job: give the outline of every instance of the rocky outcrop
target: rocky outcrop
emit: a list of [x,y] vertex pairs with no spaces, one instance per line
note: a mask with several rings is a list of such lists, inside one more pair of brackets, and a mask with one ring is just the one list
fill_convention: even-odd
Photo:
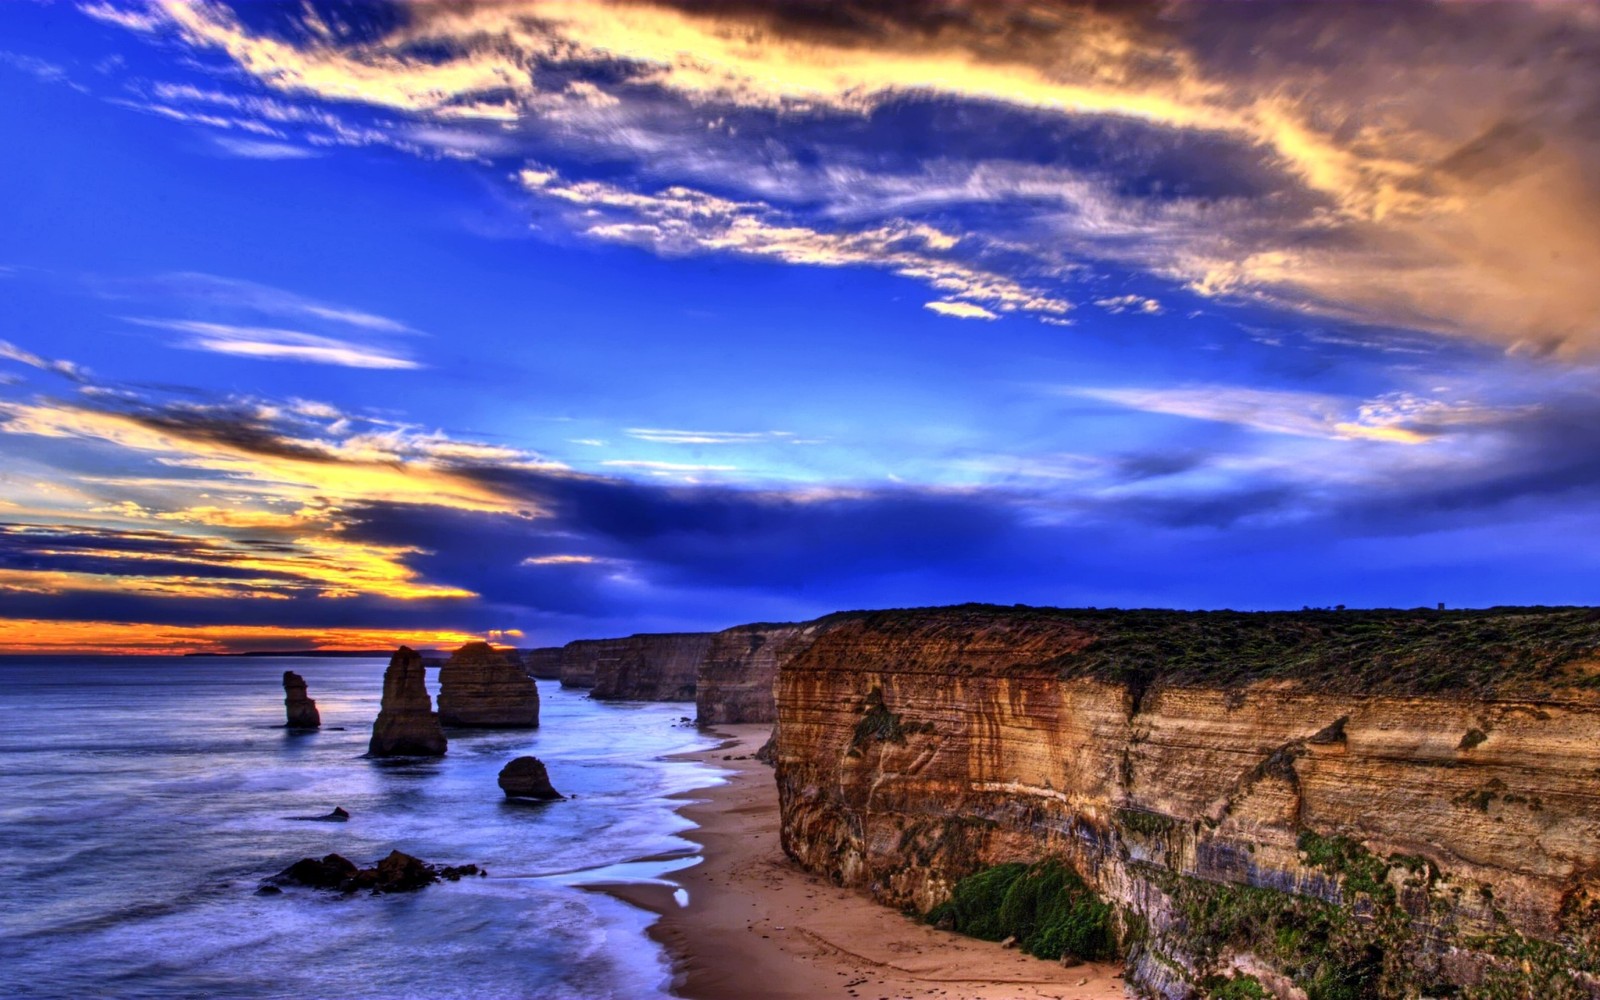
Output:
[[1205,996],[1231,974],[1251,974],[1276,997],[1600,997],[1600,611],[1314,613],[1274,615],[1085,612],[968,607],[873,614],[830,630],[780,669],[776,750],[784,850],[805,867],[922,913],[947,898],[955,881],[996,862],[1063,859],[1110,904],[1133,992],[1172,999]]
[[403,645],[393,656],[385,673],[382,700],[369,745],[368,755],[374,757],[411,756],[442,756],[446,752],[447,742],[426,687],[425,669],[421,656]]
[[463,877],[484,874],[477,865],[435,866],[396,850],[365,870],[337,853],[318,858],[304,858],[263,882],[264,889],[295,885],[318,889],[336,890],[346,894],[364,890],[377,894],[415,891],[440,880],[457,881]]
[[546,647],[527,650],[523,652],[523,666],[528,675],[534,678],[544,680],[559,680],[561,676],[561,668],[563,651],[562,647]]
[[695,698],[696,678],[712,641],[712,633],[656,633],[635,635],[607,642],[600,647],[595,662],[595,681],[590,697],[602,700],[689,701]]
[[715,634],[697,676],[695,695],[698,725],[773,722],[776,717],[774,687],[780,665],[809,646],[818,634],[854,616],[842,613],[807,623],[770,624],[760,623],[737,626]]
[[538,726],[540,702],[537,686],[513,654],[498,650],[484,642],[473,642],[462,646],[440,667],[438,709],[439,721],[445,726],[488,728],[534,728]]
[[556,800],[565,798],[551,784],[546,767],[537,757],[523,756],[510,761],[498,774],[498,784],[508,798],[521,798],[541,800]]
[[315,701],[307,696],[307,686],[305,680],[294,671],[285,671],[283,677],[283,685],[285,692],[285,705],[287,718],[286,729],[314,729],[320,727],[320,716]]

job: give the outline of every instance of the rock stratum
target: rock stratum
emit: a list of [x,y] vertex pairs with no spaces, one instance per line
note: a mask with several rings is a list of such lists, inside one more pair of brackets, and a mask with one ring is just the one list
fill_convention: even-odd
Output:
[[447,749],[447,742],[426,686],[426,670],[421,655],[403,645],[392,657],[384,676],[384,685],[379,714],[375,720],[368,753],[373,757],[412,756],[443,756]]
[[539,723],[540,700],[536,683],[528,674],[516,654],[499,650],[484,641],[464,644],[439,668],[438,720],[445,726],[487,728],[536,728]]
[[814,639],[843,617],[831,616],[817,621],[802,623],[740,625],[714,634],[697,674],[695,697],[699,726],[773,722],[776,717],[774,687],[781,664],[805,649]]
[[286,729],[315,729],[320,727],[320,715],[314,700],[308,697],[306,681],[295,671],[284,671],[282,683],[285,691]]
[[949,897],[955,881],[997,862],[1063,860],[1108,903],[1131,994],[1175,999],[1210,996],[1241,975],[1273,997],[1336,1000],[1395,997],[1596,998],[1600,987],[1600,610],[1507,609],[1482,612],[1312,612],[1289,614],[1064,611],[970,606],[870,614],[829,629],[779,670],[776,755],[784,850],[804,867],[869,891],[884,903],[925,912]]
[[695,698],[697,674],[711,644],[712,633],[648,633],[604,641],[597,647],[594,662],[594,683],[589,694],[593,699],[607,700],[691,701]]
[[559,680],[561,676],[561,667],[563,651],[562,647],[544,647],[524,651],[522,655],[524,668],[528,675],[534,678],[544,680]]

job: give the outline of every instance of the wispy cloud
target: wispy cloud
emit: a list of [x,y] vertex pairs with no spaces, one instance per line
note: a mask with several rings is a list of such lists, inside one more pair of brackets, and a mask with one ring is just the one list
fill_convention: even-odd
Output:
[[229,155],[247,159],[276,160],[290,160],[315,158],[321,155],[318,151],[290,143],[282,142],[224,137],[217,137],[212,140],[213,145]]
[[937,300],[925,303],[924,307],[943,316],[962,319],[971,319],[994,320],[1001,318],[995,312],[974,303],[958,301]]
[[197,272],[174,272],[141,279],[100,280],[94,284],[98,294],[114,299],[131,298],[152,300],[168,304],[174,300],[192,307],[237,311],[242,313],[320,321],[383,334],[417,334],[414,328],[401,321],[358,308],[324,301],[260,283]]
[[0,340],[0,359],[5,359],[21,363],[30,367],[60,375],[74,382],[85,383],[90,375],[82,366],[70,361],[47,358],[22,348],[8,341]]
[[291,330],[260,327],[245,327],[197,321],[139,318],[128,318],[130,323],[189,334],[189,338],[178,342],[178,346],[190,349],[263,360],[302,362],[365,369],[407,370],[421,368],[417,362],[386,350],[349,341]]
[[776,431],[735,432],[655,428],[627,428],[627,434],[632,438],[653,443],[687,445],[736,445],[775,441],[792,441],[797,437],[793,432]]

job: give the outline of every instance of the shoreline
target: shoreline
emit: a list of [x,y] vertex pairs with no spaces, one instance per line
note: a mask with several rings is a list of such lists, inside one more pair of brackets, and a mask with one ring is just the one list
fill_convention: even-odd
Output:
[[1089,963],[1066,967],[922,924],[861,894],[800,870],[782,852],[778,843],[779,815],[772,769],[752,757],[771,733],[770,723],[714,727],[710,733],[727,738],[715,748],[676,755],[679,759],[699,760],[730,772],[723,784],[682,794],[678,812],[697,826],[681,835],[700,846],[700,862],[668,876],[688,893],[688,906],[679,906],[671,887],[651,884],[589,885],[659,916],[648,933],[667,950],[673,968],[672,993],[688,1000],[803,1000],[807,998],[941,998],[953,1000],[1121,1000],[1125,997],[1119,964]]

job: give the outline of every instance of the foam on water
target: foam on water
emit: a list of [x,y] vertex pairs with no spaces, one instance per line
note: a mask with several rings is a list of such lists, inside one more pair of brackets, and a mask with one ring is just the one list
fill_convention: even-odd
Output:
[[[662,757],[711,743],[679,722],[685,705],[606,705],[541,681],[542,727],[535,732],[451,731],[450,754],[437,761],[381,762],[362,758],[381,689],[382,661],[308,659],[17,659],[0,659],[0,759],[5,759],[0,819],[0,956],[13,996],[93,996],[642,998],[663,995],[669,971],[663,955],[644,933],[653,917],[583,886],[632,880],[674,886],[670,874],[697,861],[669,796],[718,782],[717,769]],[[441,864],[479,863],[491,877],[437,885],[412,895],[339,897],[298,890],[258,897],[256,884],[299,858],[335,852],[367,864],[395,848]],[[534,806],[505,801],[494,781],[505,761],[527,752],[541,757],[567,801]],[[306,676],[325,728],[309,735],[283,730],[281,674],[288,667]],[[353,814],[347,823],[305,822],[339,805]]]

